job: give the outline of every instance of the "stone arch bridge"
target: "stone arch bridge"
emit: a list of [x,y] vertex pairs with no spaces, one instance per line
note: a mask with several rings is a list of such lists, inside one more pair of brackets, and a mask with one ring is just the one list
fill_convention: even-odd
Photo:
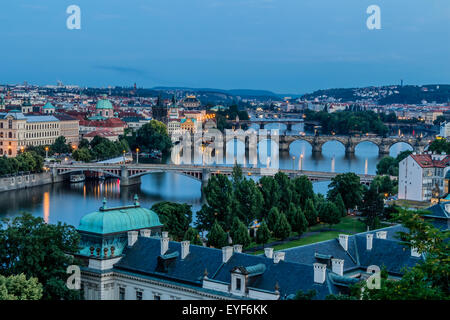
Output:
[[[393,145],[401,142],[410,145],[414,151],[420,153],[424,151],[427,146],[431,143],[431,140],[425,138],[407,137],[385,137],[369,135],[354,136],[342,135],[280,135],[277,137],[274,136],[274,141],[279,141],[279,149],[282,151],[288,151],[292,143],[296,141],[307,141],[312,147],[312,151],[316,153],[321,153],[324,144],[330,141],[339,141],[345,148],[345,152],[348,154],[354,154],[357,145],[367,141],[376,145],[379,149],[379,153],[383,155],[389,154],[390,149]],[[228,134],[224,135],[224,140],[225,144],[235,139],[245,142],[246,148],[247,150],[250,144],[264,140],[271,139],[271,135],[258,135],[255,130],[255,137],[252,137],[251,133],[242,131],[239,134],[236,130],[234,134]]]

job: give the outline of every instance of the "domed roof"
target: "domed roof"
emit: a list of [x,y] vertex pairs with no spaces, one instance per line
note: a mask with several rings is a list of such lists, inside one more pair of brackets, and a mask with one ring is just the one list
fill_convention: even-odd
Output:
[[110,208],[106,208],[106,201],[104,201],[104,206],[97,211],[83,216],[79,225],[78,230],[81,231],[99,234],[107,234],[125,232],[132,230],[144,229],[162,225],[157,214],[152,210],[141,207],[138,202],[136,205],[122,207]]
[[112,103],[108,100],[106,99],[102,99],[98,101],[96,105],[96,109],[113,109]]
[[47,102],[43,107],[43,109],[54,109],[55,107],[49,102]]

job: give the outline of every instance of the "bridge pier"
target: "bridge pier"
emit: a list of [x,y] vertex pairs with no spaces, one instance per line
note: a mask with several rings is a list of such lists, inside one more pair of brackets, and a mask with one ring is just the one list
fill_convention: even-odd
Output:
[[390,146],[386,144],[383,144],[379,145],[379,154],[382,155],[389,155],[390,150]]
[[322,153],[322,144],[318,143],[312,143],[312,153],[313,153],[317,154]]
[[61,174],[62,175],[58,174],[58,169],[53,167],[51,170],[52,179],[52,183],[64,182],[65,176]]
[[126,166],[122,166],[121,169],[120,185],[123,186],[129,186],[139,184],[141,183],[141,178],[139,177],[135,177],[131,178],[130,179],[128,170]]
[[288,131],[292,131],[292,123],[287,123],[286,126],[286,130]]
[[345,152],[347,155],[351,155],[355,154],[355,149],[356,149],[355,145],[351,144],[347,144],[345,147]]

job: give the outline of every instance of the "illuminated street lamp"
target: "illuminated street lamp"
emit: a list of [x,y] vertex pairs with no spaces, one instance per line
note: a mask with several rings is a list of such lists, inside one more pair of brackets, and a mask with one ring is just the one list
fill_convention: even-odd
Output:
[[137,156],[136,162],[138,165],[139,161],[139,150],[140,152],[139,148],[136,148],[136,152]]
[[126,163],[125,159],[125,155],[126,151],[124,149],[123,151],[123,159],[124,165]]
[[300,159],[300,171],[302,171],[302,168],[303,156],[304,158],[303,154],[301,154]]
[[46,158],[48,158],[48,154],[49,148],[47,145],[45,148],[46,154]]
[[296,157],[294,156],[292,157],[293,163],[292,161],[293,165],[293,170],[295,170],[295,161]]

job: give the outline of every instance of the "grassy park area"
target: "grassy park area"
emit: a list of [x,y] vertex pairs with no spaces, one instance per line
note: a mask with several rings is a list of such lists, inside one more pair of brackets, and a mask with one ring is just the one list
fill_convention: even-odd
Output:
[[[343,218],[342,218],[341,222],[335,225],[330,226],[330,225],[321,223],[310,228],[305,232],[303,236],[299,239],[292,240],[284,243],[272,246],[275,251],[290,248],[309,244],[328,240],[337,238],[339,234],[353,234],[362,232],[366,231],[366,225],[356,217],[348,216]],[[262,254],[264,250],[259,250],[252,253],[254,254]],[[249,247],[255,247],[258,245],[256,243],[252,243]],[[269,239],[269,247],[270,243],[275,241],[278,239]],[[297,234],[293,234],[294,237]]]

